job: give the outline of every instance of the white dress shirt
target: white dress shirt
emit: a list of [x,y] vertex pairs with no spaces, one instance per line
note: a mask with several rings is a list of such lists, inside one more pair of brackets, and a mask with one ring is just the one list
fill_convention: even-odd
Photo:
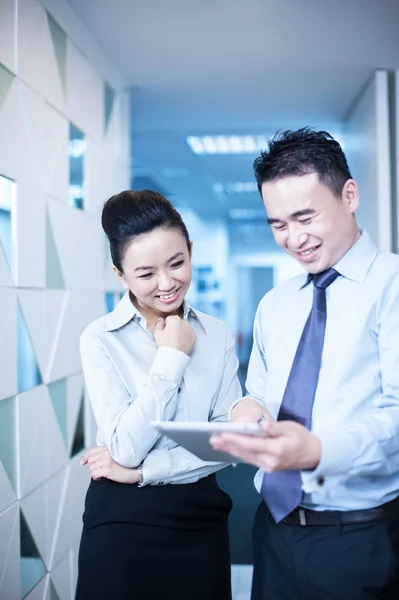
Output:
[[[399,256],[378,251],[367,234],[363,232],[359,240],[334,267],[341,275],[327,289],[327,320],[321,368],[312,414],[312,431],[321,439],[322,453],[320,463],[314,471],[302,472],[304,496],[303,506],[314,509],[346,510],[370,508],[392,500],[399,494]],[[255,320],[253,350],[251,355],[246,385],[248,395],[263,403],[273,416],[277,416],[300,337],[312,304],[313,287],[306,275],[301,275],[270,291],[260,303]],[[255,478],[255,486],[260,489],[263,474],[260,470]]]
[[97,445],[106,445],[115,461],[127,467],[136,467],[142,463],[144,484],[191,483],[224,467],[225,463],[209,463],[202,461],[150,426],[150,422],[160,420],[187,421],[226,421],[231,406],[242,394],[237,375],[238,364],[233,339],[222,321],[193,309],[184,303],[184,316],[196,332],[197,340],[190,356],[170,347],[157,347],[153,333],[147,327],[146,320],[133,305],[127,292],[113,311],[90,324],[81,335],[80,345],[82,362],[87,387],[98,428]]

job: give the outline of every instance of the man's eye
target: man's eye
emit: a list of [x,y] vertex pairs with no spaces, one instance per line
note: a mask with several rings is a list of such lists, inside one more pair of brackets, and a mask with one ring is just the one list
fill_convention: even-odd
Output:
[[171,268],[178,268],[184,264],[184,260],[182,260],[177,262],[176,262],[171,265]]

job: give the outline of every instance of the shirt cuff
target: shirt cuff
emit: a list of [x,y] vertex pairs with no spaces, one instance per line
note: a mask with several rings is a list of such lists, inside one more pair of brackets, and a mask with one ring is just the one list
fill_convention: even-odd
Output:
[[230,408],[228,414],[228,421],[230,421],[231,413],[237,404],[244,400],[249,399],[255,400],[255,401],[259,403],[259,405],[266,409],[264,402],[252,396],[248,395],[247,395],[235,401]]
[[164,379],[180,383],[185,370],[191,358],[186,354],[176,349],[169,347],[163,346],[158,349],[155,358],[151,367],[151,372],[159,376]]
[[358,442],[355,435],[349,435],[345,431],[341,435],[321,434],[315,434],[320,439],[321,445],[321,458],[317,467],[312,471],[302,471],[301,476],[303,484],[303,490],[307,493],[326,493],[334,486],[343,484],[348,480],[353,461],[353,457],[356,456],[356,445]]
[[164,481],[168,480],[171,476],[172,468],[171,458],[167,449],[155,449],[149,453],[143,462],[142,466],[143,480],[142,486],[149,485],[164,485]]

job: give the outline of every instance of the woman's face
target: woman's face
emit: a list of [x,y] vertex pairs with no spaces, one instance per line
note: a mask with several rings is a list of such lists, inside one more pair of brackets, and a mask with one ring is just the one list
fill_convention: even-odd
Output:
[[188,249],[185,237],[179,230],[159,228],[135,238],[127,247],[122,262],[123,274],[115,269],[123,286],[131,291],[136,306],[146,318],[152,314],[157,317],[167,314],[173,314],[179,311],[191,282],[191,253]]

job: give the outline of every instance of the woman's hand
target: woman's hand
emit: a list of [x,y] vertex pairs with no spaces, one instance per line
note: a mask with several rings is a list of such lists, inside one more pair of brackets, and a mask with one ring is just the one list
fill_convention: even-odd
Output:
[[113,460],[106,446],[102,445],[93,447],[86,451],[81,461],[82,466],[88,464],[93,479],[97,480],[103,477],[119,483],[131,484],[138,483],[140,478],[136,468],[127,468],[122,466]]
[[196,335],[190,324],[185,320],[176,315],[172,315],[164,319],[159,319],[155,326],[154,333],[155,340],[158,347],[165,346],[176,349],[188,355],[190,354],[196,342]]

